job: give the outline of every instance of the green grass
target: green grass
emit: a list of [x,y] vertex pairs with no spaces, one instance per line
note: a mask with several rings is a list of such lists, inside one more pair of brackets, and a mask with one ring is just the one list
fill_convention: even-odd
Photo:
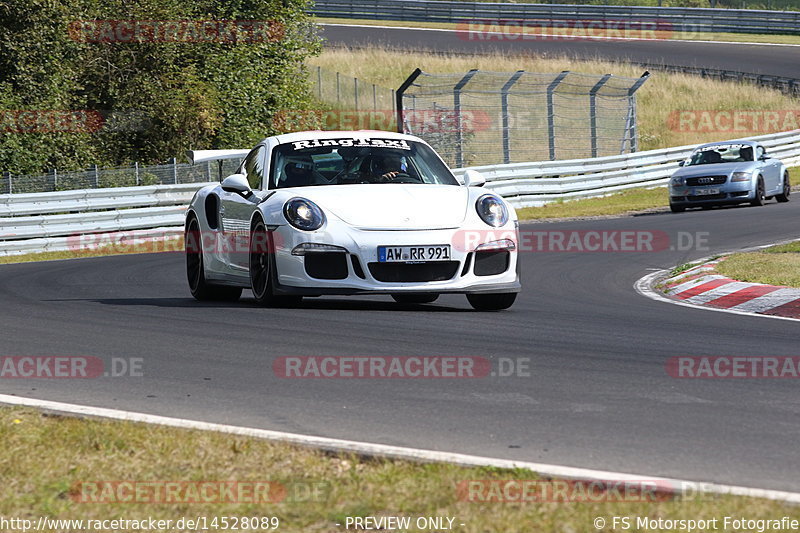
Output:
[[719,262],[715,270],[719,273],[730,278],[747,282],[796,287],[800,288],[800,240],[788,244],[780,245],[760,251],[734,254]]
[[552,203],[541,207],[535,207],[516,209],[520,220],[548,219],[554,218],[591,217],[617,215],[663,208],[667,205],[667,193],[665,188],[648,189],[644,188],[635,188],[624,192],[602,197]]
[[[181,517],[279,517],[281,532],[340,532],[345,530],[343,523],[347,516],[455,516],[456,531],[467,533],[540,531],[545,532],[592,532],[594,517],[633,516],[684,518],[743,516],[755,519],[797,515],[797,508],[783,503],[752,498],[696,494],[690,497],[660,501],[485,503],[468,502],[457,490],[459,484],[471,480],[538,480],[538,476],[529,471],[461,467],[442,463],[426,464],[325,453],[291,445],[245,437],[124,422],[58,417],[27,408],[1,407],[0,412],[0,477],[0,516],[33,519],[43,516],[64,519],[154,518],[176,520]],[[249,497],[244,502],[196,503],[182,501],[166,503],[81,503],[80,498],[87,484],[122,481],[158,482],[272,482],[288,489],[281,502],[253,503]]]

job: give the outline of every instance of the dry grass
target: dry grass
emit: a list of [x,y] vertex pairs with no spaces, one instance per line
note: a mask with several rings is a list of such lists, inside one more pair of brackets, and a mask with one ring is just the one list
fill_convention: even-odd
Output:
[[762,251],[733,254],[722,261],[714,268],[717,272],[730,278],[741,281],[793,287],[800,287],[800,241],[788,244],[772,247]]
[[[653,72],[651,77],[637,93],[640,142],[640,150],[665,148],[741,137],[761,132],[683,132],[671,127],[670,117],[681,111],[741,111],[800,110],[800,102],[777,91],[751,85],[705,79],[690,75]],[[511,72],[521,69],[532,72],[559,72],[565,70],[593,74],[611,73],[618,76],[639,77],[644,69],[638,66],[600,61],[579,61],[574,59],[500,54],[484,55],[458,55],[387,50],[380,48],[350,49],[325,49],[321,55],[309,60],[311,65],[318,65],[387,87],[398,87],[416,67],[431,73],[446,73],[465,72],[473,68],[499,72]]]
[[[372,460],[346,455],[331,455],[305,448],[251,438],[114,421],[52,417],[28,408],[0,407],[0,479],[0,517],[38,520],[39,516],[63,519],[170,519],[206,517],[279,517],[281,532],[341,532],[347,516],[455,516],[455,530],[467,533],[538,531],[547,532],[594,531],[594,517],[605,517],[610,525],[612,516],[687,518],[741,516],[755,519],[797,515],[797,509],[782,503],[752,498],[702,495],[665,501],[587,503],[583,502],[473,503],[458,496],[458,483],[470,480],[537,480],[531,471],[484,468],[466,468],[445,464],[421,464],[397,460]],[[182,482],[216,481],[243,482],[276,482],[287,489],[284,500],[276,503],[251,503],[252,498],[236,503],[80,503],[81,483],[105,481]],[[80,531],[76,528],[53,528],[49,531]],[[173,526],[167,531],[191,531]]]

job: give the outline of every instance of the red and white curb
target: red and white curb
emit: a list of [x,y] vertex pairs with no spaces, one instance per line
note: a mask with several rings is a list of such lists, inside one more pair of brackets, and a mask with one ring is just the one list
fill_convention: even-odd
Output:
[[713,260],[698,265],[675,276],[662,280],[659,285],[667,288],[661,290],[660,294],[650,286],[660,272],[649,275],[637,282],[636,290],[647,296],[685,305],[740,314],[768,316],[774,318],[800,320],[800,289],[787,287],[737,281],[715,273],[714,269],[719,260]]

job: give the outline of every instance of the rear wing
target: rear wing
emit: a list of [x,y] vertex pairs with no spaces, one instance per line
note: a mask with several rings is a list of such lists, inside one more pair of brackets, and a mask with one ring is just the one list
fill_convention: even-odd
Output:
[[221,161],[231,159],[241,159],[247,156],[251,150],[247,149],[239,149],[235,150],[192,150],[187,152],[187,157],[192,164],[210,161]]

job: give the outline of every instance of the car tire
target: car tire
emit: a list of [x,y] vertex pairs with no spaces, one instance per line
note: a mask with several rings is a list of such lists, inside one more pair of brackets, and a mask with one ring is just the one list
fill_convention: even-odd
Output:
[[475,310],[482,311],[495,311],[507,309],[512,306],[516,299],[518,293],[491,293],[489,294],[467,294],[467,298],[470,304]]
[[291,307],[298,304],[303,300],[301,296],[274,295],[274,291],[276,275],[275,269],[273,241],[263,222],[259,220],[254,223],[251,231],[249,249],[249,270],[251,290],[257,303],[263,306],[272,307]]
[[783,188],[782,193],[775,196],[777,202],[781,203],[785,203],[790,201],[791,186],[790,179],[788,172],[785,172],[783,180]]
[[403,304],[422,304],[431,303],[437,300],[440,294],[432,293],[412,293],[408,294],[400,293],[396,293],[391,295],[395,302]]
[[763,206],[766,200],[765,197],[764,185],[762,177],[759,176],[756,188],[755,199],[750,202],[750,205],[755,207],[758,206]]
[[199,301],[236,301],[241,297],[242,287],[233,287],[210,284],[205,279],[204,266],[199,224],[196,218],[192,217],[186,225],[184,240],[187,274],[187,278],[192,296]]
[[670,204],[670,208],[671,212],[676,213],[684,212],[685,211],[685,207],[679,206],[672,204]]

